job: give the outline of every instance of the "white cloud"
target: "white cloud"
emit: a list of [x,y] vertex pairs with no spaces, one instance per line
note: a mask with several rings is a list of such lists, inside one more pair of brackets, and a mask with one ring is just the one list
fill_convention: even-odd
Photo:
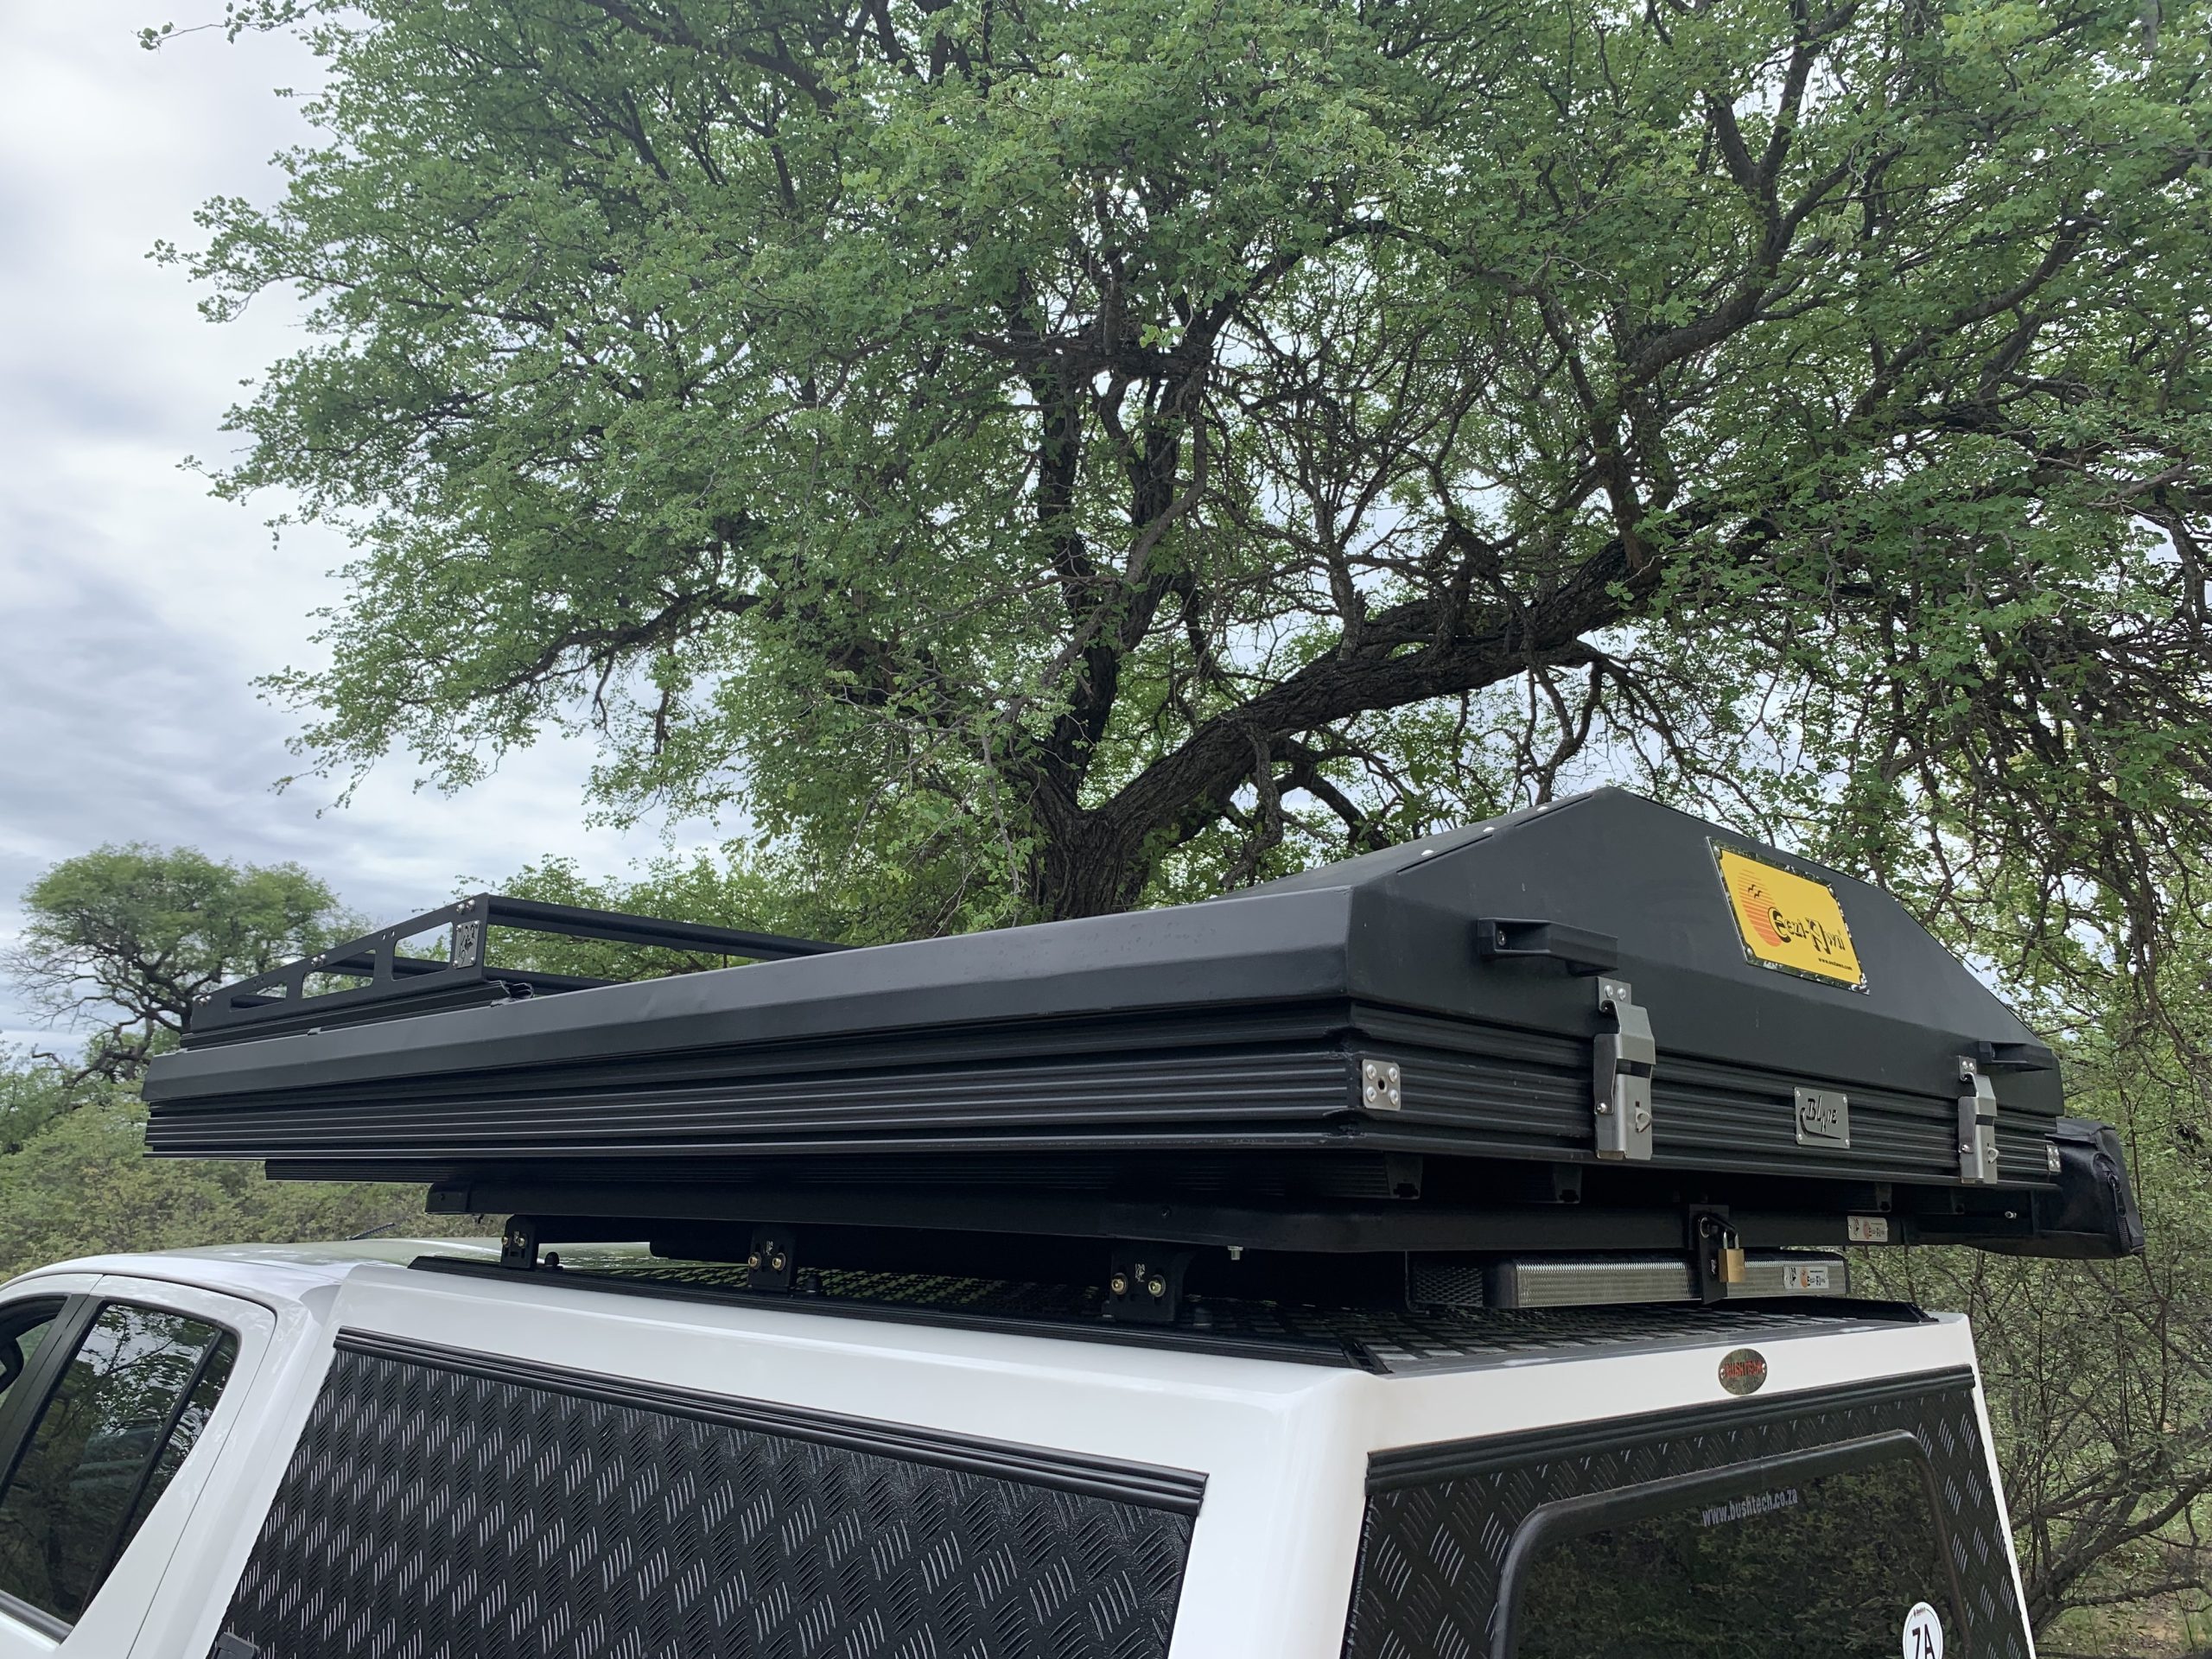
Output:
[[[277,187],[268,158],[306,135],[296,108],[271,89],[314,85],[317,65],[294,41],[254,38],[230,45],[217,30],[175,38],[158,54],[137,45],[143,0],[73,0],[69,5],[10,7],[0,24],[0,938],[15,931],[14,898],[48,863],[103,842],[142,840],[194,844],[219,857],[296,860],[330,879],[353,906],[385,919],[438,901],[463,874],[495,877],[550,851],[607,870],[653,849],[658,837],[582,827],[586,747],[556,740],[514,759],[490,782],[454,799],[415,791],[404,760],[382,769],[346,810],[321,811],[332,791],[315,784],[276,795],[293,721],[250,690],[256,675],[313,659],[308,613],[334,598],[344,543],[327,531],[292,531],[273,547],[260,512],[214,502],[180,460],[227,453],[219,416],[245,380],[298,341],[296,312],[258,301],[245,321],[218,327],[199,319],[188,283],[144,257],[157,239],[191,244],[193,209],[215,194],[266,197]],[[0,986],[0,1039],[26,1036],[24,1012]]]

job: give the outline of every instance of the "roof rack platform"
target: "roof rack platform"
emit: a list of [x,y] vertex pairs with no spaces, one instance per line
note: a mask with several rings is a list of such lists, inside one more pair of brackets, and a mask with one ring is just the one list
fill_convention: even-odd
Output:
[[[2114,1137],[2065,1117],[2056,1058],[2001,1001],[1881,891],[1625,792],[1605,789],[1199,904],[860,950],[481,897],[217,994],[148,1078],[152,1152],[264,1160],[273,1173],[429,1182],[444,1206],[569,1216],[1154,1239],[1319,1252],[1499,1249],[1541,1235],[1554,1250],[1643,1249],[1701,1210],[1740,1217],[1737,1247],[1942,1238],[2059,1254],[2113,1254],[2139,1237]],[[537,925],[582,937],[753,960],[750,965],[611,984],[493,966],[492,929]],[[452,929],[445,955],[400,959],[397,941],[435,925]],[[315,975],[352,969],[356,984],[319,996]]]

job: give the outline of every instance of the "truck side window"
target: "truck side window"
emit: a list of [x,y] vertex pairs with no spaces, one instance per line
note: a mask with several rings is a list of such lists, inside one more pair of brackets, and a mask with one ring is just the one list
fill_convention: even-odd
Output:
[[46,1398],[0,1500],[0,1594],[67,1623],[79,1618],[200,1433],[228,1377],[237,1352],[237,1338],[226,1330],[178,1314],[123,1303],[101,1307]]
[[1695,1656],[1695,1659],[1760,1659],[1775,1654],[1818,1654],[1837,1659],[1882,1659],[1939,1653],[1938,1628],[1957,1651],[1961,1641],[1923,1470],[1913,1457],[1892,1457],[1867,1465],[1796,1478],[1760,1479],[1752,1469],[1738,1491],[1709,1493],[1664,1513],[1626,1518],[1548,1542],[1529,1562],[1519,1583],[1517,1659],[1643,1659],[1643,1656]]

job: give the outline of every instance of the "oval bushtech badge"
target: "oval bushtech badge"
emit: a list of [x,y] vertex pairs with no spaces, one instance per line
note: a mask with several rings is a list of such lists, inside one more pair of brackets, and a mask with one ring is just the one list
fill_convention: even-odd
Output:
[[1726,1391],[1738,1395],[1747,1395],[1758,1390],[1767,1380],[1769,1367],[1764,1356],[1754,1349],[1744,1348],[1727,1352],[1719,1362],[1718,1374],[1720,1384]]

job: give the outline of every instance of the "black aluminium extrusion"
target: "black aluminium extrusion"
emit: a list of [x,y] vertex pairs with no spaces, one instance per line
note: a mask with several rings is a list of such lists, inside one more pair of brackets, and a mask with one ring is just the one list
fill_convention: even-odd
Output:
[[411,1270],[587,1290],[655,1300],[1108,1344],[1294,1363],[1385,1374],[1387,1370],[1352,1340],[1329,1342],[1285,1336],[1243,1336],[1166,1326],[1020,1315],[677,1284],[563,1268],[523,1274],[489,1262],[423,1255],[408,1263]]
[[1365,1490],[1370,1496],[1566,1456],[1595,1452],[1658,1438],[1797,1417],[1812,1408],[1829,1408],[1928,1395],[1972,1392],[1975,1376],[1969,1367],[1951,1367],[1931,1371],[1904,1373],[1845,1386],[1789,1391],[1771,1395],[1593,1421],[1523,1433],[1396,1448],[1370,1454]]
[[1198,1513],[1207,1481],[1203,1473],[827,1413],[798,1406],[751,1400],[449,1346],[347,1327],[338,1332],[334,1344],[341,1351],[791,1440],[1188,1516]]
[[[1366,1206],[1313,1205],[1276,1209],[1198,1202],[1124,1200],[1071,1194],[965,1194],[873,1188],[788,1187],[720,1189],[674,1183],[561,1185],[494,1180],[455,1183],[466,1195],[441,1206],[439,1213],[514,1214],[617,1220],[855,1225],[1247,1248],[1319,1254],[1684,1249],[1684,1210],[1681,1206],[1618,1209],[1580,1205],[1445,1207],[1399,1200]],[[1745,1211],[1732,1212],[1732,1224],[1748,1248],[1815,1246],[1847,1243],[1843,1212]]]

